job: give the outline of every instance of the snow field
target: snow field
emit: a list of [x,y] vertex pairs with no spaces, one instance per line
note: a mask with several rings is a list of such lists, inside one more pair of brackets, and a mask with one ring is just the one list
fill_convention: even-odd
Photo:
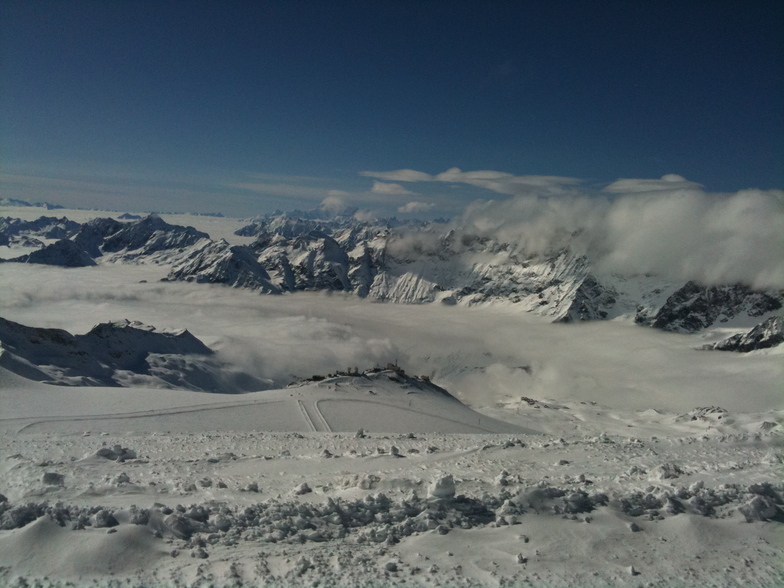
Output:
[[[0,565],[7,566],[6,582],[42,577],[49,568],[61,585],[70,580],[106,582],[106,573],[128,585],[286,585],[318,582],[327,586],[391,585],[406,579],[414,585],[524,585],[525,577],[535,585],[626,585],[632,566],[644,585],[776,585],[783,579],[776,548],[781,515],[781,447],[776,434],[648,439],[602,435],[574,438],[533,435],[413,435],[229,432],[129,435],[22,434],[2,436],[2,468],[7,501],[1,509]],[[25,563],[19,545],[35,545],[38,564]],[[111,552],[127,554],[112,562]]]

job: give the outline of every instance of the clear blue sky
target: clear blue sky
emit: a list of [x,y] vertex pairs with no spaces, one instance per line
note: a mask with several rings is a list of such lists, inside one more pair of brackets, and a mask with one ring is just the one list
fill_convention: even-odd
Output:
[[513,174],[580,178],[590,187],[623,178],[654,178],[675,173],[717,192],[747,188],[784,188],[784,2],[751,1],[679,2],[551,1],[488,2],[368,1],[62,1],[0,0],[0,120],[3,196],[118,209],[220,211],[244,216],[277,208],[314,207],[328,197],[391,213],[411,201],[430,214],[453,214],[473,198],[500,196],[470,183],[399,183],[364,175],[407,168],[433,175],[457,166],[464,171],[491,170]]

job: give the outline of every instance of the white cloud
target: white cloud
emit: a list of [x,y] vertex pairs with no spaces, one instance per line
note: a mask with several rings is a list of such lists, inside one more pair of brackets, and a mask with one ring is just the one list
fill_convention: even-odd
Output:
[[[700,184],[671,173],[658,179],[618,179],[598,192],[589,193],[577,178],[553,176],[520,176],[492,170],[464,171],[456,167],[435,175],[406,169],[388,172],[361,172],[365,176],[388,180],[437,182],[472,185],[512,197],[495,201],[477,201],[468,207],[460,222],[463,230],[482,233],[501,239],[528,253],[551,253],[565,247],[589,256],[600,271],[628,273],[653,273],[679,280],[692,279],[711,284],[742,282],[757,287],[784,287],[784,192],[780,190],[743,190],[733,194],[708,193]],[[401,212],[415,209],[419,203],[413,202],[399,208]]]
[[360,171],[360,175],[379,179],[412,182],[429,182],[462,183],[487,189],[500,194],[522,196],[550,196],[574,194],[582,181],[576,178],[553,176],[517,176],[508,173],[489,170],[482,170],[465,172],[458,168],[454,167],[434,176],[413,170],[405,169],[387,172]]
[[745,190],[732,194],[707,193],[696,184],[674,175],[660,180],[622,180],[613,184],[608,196],[586,194],[545,199],[522,196],[495,202],[477,202],[468,208],[462,219],[463,229],[494,235],[530,253],[549,253],[568,246],[578,253],[588,255],[601,272],[652,273],[680,280],[692,279],[711,284],[742,282],[757,287],[784,287],[784,191]]
[[408,169],[402,169],[400,170],[385,172],[379,172],[367,171],[359,172],[359,175],[389,181],[419,182],[420,181],[432,181],[433,177],[426,173]]
[[357,210],[352,217],[361,222],[371,222],[378,219],[382,216],[379,212],[370,210]]
[[[254,292],[214,285],[154,281],[165,275],[160,266],[103,264],[92,268],[64,268],[23,264],[0,264],[0,281],[3,285],[0,316],[26,325],[63,328],[76,333],[85,333],[97,323],[125,317],[162,328],[187,328],[222,357],[255,376],[272,379],[282,387],[294,379],[356,366],[363,368],[398,360],[408,373],[431,375],[437,383],[476,406],[494,406],[496,402],[525,394],[540,398],[591,400],[618,408],[649,409],[653,398],[658,409],[684,411],[700,405],[719,404],[731,410],[761,410],[780,405],[781,362],[769,361],[764,369],[742,370],[724,357],[688,349],[689,344],[673,346],[669,335],[653,329],[631,329],[626,325],[601,320],[575,329],[558,329],[540,319],[501,309],[446,307],[439,305],[381,305],[357,298],[304,292],[289,296],[260,296]],[[739,389],[754,389],[753,397],[740,397]],[[684,389],[683,378],[672,378],[673,373],[689,377],[689,385]],[[531,374],[519,368],[530,365]],[[465,371],[454,366],[471,366]]]
[[337,213],[344,210],[347,206],[347,202],[345,197],[346,193],[338,191],[331,190],[326,198],[322,200],[320,206],[322,209],[332,213]]
[[374,181],[373,186],[371,189],[371,193],[376,194],[399,196],[408,196],[416,194],[406,189],[398,183],[389,183]]
[[501,194],[517,196],[559,196],[576,193],[580,180],[573,178],[553,176],[516,176],[506,173],[487,170],[467,172],[463,172],[457,168],[453,168],[436,176],[437,181],[467,184],[487,189]]
[[687,180],[681,176],[674,174],[667,174],[658,179],[619,179],[604,188],[603,191],[609,193],[625,194],[651,192],[656,191],[671,191],[675,189],[702,189],[702,185]]
[[434,206],[434,204],[414,201],[412,201],[398,208],[398,213],[408,213],[425,212],[432,209]]

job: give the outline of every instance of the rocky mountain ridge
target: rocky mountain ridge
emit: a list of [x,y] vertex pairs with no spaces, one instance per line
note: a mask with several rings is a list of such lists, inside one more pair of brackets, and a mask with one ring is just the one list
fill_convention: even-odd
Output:
[[[104,217],[75,227],[68,224],[65,238],[38,251],[9,261],[33,263],[48,263],[70,267],[100,263],[158,263],[172,266],[166,280],[218,284],[251,289],[266,294],[305,291],[341,291],[383,302],[418,304],[438,302],[449,305],[503,304],[559,322],[631,318],[638,324],[687,334],[740,319],[766,319],[784,306],[784,291],[755,291],[745,284],[707,286],[691,282],[679,284],[648,275],[625,276],[597,274],[588,258],[565,249],[535,256],[522,250],[515,244],[472,234],[437,223],[402,224],[394,220],[365,222],[352,217],[304,218],[282,215],[257,219],[237,231],[238,235],[256,237],[249,246],[233,246],[225,241],[212,241],[207,234],[190,227],[168,224],[154,214],[128,223]],[[41,230],[65,219],[40,219]]]
[[784,317],[778,316],[773,316],[757,325],[748,332],[734,335],[716,343],[702,347],[703,349],[724,351],[747,352],[770,348],[780,345],[784,342]]
[[100,386],[114,387],[131,385],[155,388],[179,388],[192,390],[229,393],[263,389],[269,385],[249,375],[233,370],[215,358],[212,350],[186,330],[162,331],[135,321],[124,320],[98,324],[85,335],[75,335],[60,329],[30,327],[0,318],[0,366],[25,378],[57,385]]

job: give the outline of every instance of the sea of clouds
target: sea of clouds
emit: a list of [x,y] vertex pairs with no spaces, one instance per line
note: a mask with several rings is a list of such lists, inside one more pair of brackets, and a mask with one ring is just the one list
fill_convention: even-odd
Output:
[[409,169],[384,172],[362,172],[366,176],[388,181],[409,182],[442,182],[480,187],[506,197],[473,202],[453,223],[458,231],[494,238],[513,245],[520,251],[530,254],[549,254],[565,248],[588,256],[599,271],[632,274],[650,273],[675,280],[694,280],[707,284],[745,283],[756,288],[784,288],[784,190],[747,189],[732,193],[710,193],[700,185],[673,174],[657,179],[620,179],[600,189],[586,188],[579,179],[548,176],[520,176],[494,171],[464,171],[454,168],[435,176]]

